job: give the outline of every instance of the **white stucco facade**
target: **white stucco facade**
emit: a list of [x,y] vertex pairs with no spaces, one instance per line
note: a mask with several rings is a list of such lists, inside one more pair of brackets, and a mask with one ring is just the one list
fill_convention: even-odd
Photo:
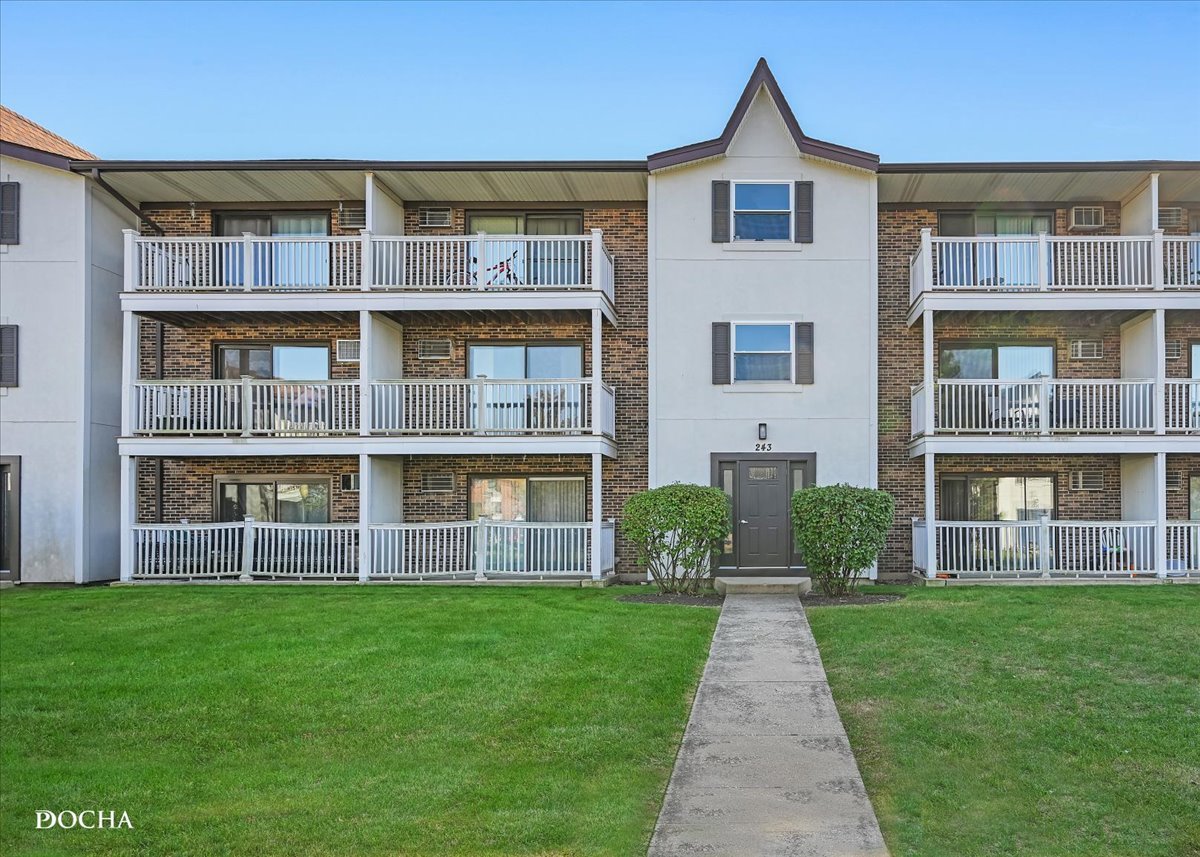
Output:
[[[815,482],[876,486],[877,186],[874,172],[801,154],[766,87],[760,87],[724,155],[652,172],[649,187],[650,485],[678,482],[712,483],[711,455],[729,453],[768,458],[793,453],[816,453]],[[712,383],[712,323],[762,322],[813,323],[814,384],[740,382]],[[713,181],[813,182],[813,242],[713,242],[711,228]],[[760,445],[759,423],[766,423],[768,449]]]
[[121,229],[134,225],[134,218],[105,193],[77,174],[15,157],[0,158],[0,177],[20,183],[20,244],[0,246],[0,323],[19,326],[19,385],[0,390],[0,456],[19,458],[19,581],[85,583],[118,576],[119,516],[117,436],[120,428],[121,315],[119,301],[122,278]]

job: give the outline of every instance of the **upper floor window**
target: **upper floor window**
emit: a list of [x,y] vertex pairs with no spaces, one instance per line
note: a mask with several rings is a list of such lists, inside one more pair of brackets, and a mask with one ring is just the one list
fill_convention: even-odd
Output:
[[733,236],[735,241],[791,241],[793,218],[793,185],[788,182],[733,182]]
[[217,346],[216,361],[216,377],[228,380],[236,380],[244,375],[252,378],[303,381],[315,381],[328,380],[330,376],[330,348],[324,345],[290,344],[264,344],[223,345]]
[[785,323],[734,323],[733,382],[760,381],[790,382],[792,378],[793,354],[793,325]]

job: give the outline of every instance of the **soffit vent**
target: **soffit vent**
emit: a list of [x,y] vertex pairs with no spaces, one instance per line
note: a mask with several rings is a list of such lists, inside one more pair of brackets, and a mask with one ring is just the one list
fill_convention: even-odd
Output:
[[1167,207],[1158,209],[1158,226],[1161,228],[1174,228],[1181,227],[1185,225],[1184,209],[1179,207]]
[[336,361],[343,362],[355,363],[360,362],[360,339],[340,339],[336,341]]
[[450,339],[420,339],[418,343],[418,358],[422,360],[449,360],[452,355],[452,344]]
[[422,493],[449,493],[454,491],[454,477],[453,473],[447,472],[438,472],[434,473],[426,473],[422,475]]
[[1101,340],[1088,340],[1073,340],[1070,345],[1070,359],[1075,360],[1098,360],[1103,358],[1103,345]]
[[1070,472],[1070,489],[1073,491],[1102,491],[1104,487],[1103,472],[1095,470],[1080,470]]
[[1071,208],[1070,215],[1070,229],[1098,229],[1104,227],[1104,206],[1076,206]]
[[420,227],[437,228],[446,228],[452,226],[452,211],[450,207],[420,207],[418,210],[418,223]]

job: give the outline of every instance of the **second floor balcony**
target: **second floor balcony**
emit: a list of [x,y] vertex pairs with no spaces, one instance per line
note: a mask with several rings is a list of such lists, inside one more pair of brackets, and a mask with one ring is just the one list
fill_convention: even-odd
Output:
[[365,400],[361,381],[287,381],[244,378],[240,380],[193,380],[139,381],[134,384],[130,433],[143,437],[203,436],[295,438],[370,435],[405,437],[436,436],[490,437],[505,436],[541,437],[594,434],[615,437],[615,393],[610,386],[587,379],[517,380],[382,380],[369,382]]
[[920,248],[910,259],[910,302],[915,304],[922,295],[929,292],[990,293],[1050,293],[1159,290],[1200,290],[1200,236],[1166,237],[1161,232],[1142,236],[1067,236],[1042,234],[1030,236],[934,237],[930,229],[923,229]]
[[[1041,378],[1028,380],[993,380],[939,379],[934,382],[933,400],[930,404],[924,383],[913,387],[911,398],[912,436],[947,435],[1040,436],[1093,435],[1200,434],[1200,380],[1165,380],[1161,394],[1156,391],[1156,382],[1145,379],[1067,379]],[[1161,412],[1158,406],[1158,397],[1163,399]]]
[[477,234],[468,236],[376,236],[366,232],[356,236],[261,237],[247,233],[241,237],[142,237],[126,232],[125,292],[191,293],[249,292],[258,294],[342,291],[518,292],[523,291],[597,291],[614,300],[614,261],[599,229],[588,234],[543,236]]

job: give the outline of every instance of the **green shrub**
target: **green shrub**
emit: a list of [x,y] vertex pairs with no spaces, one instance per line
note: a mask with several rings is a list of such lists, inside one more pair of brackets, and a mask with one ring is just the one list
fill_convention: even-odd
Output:
[[884,491],[839,484],[806,488],[795,493],[792,498],[792,519],[798,546],[811,575],[823,593],[835,596],[854,592],[858,579],[858,573],[872,565],[884,548],[887,533],[893,521],[894,505],[892,497]]
[[621,531],[637,548],[639,565],[645,567],[663,593],[693,593],[699,592],[700,582],[711,570],[724,540],[730,529],[731,511],[728,499],[721,489],[690,484],[675,483],[636,494],[627,501],[622,512]]

